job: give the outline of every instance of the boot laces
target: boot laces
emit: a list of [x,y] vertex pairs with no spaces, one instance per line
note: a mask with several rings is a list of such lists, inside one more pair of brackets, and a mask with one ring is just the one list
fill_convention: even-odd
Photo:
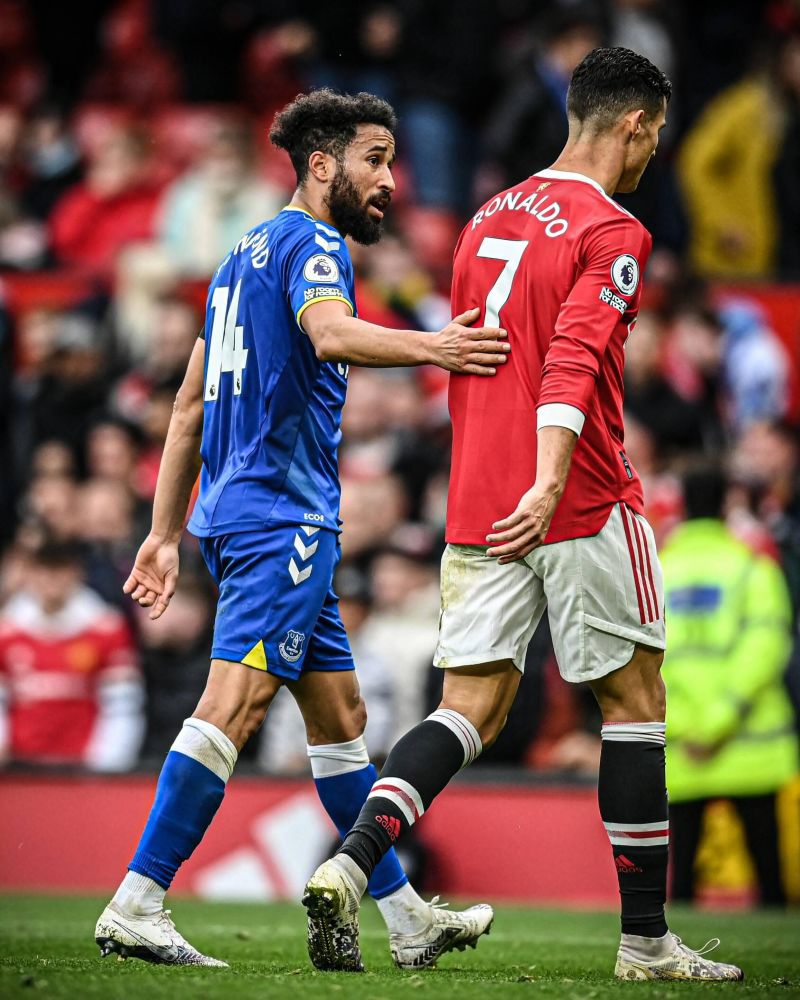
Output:
[[162,910],[158,918],[158,922],[166,927],[170,931],[177,933],[177,929],[171,916],[171,910],[167,909]]
[[679,947],[683,950],[695,956],[704,956],[717,948],[721,942],[719,938],[713,938],[706,942],[701,948],[696,950],[689,947],[675,934],[676,941]]

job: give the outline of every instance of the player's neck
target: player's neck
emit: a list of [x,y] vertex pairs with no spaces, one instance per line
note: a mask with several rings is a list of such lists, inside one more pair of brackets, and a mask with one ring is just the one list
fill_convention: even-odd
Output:
[[604,143],[579,141],[569,141],[550,169],[581,174],[597,182],[609,196],[613,195],[616,191],[623,173],[624,162],[618,149]]
[[289,204],[289,207],[300,209],[320,221],[335,226],[329,210],[322,195],[317,197],[311,192],[298,188],[295,192]]

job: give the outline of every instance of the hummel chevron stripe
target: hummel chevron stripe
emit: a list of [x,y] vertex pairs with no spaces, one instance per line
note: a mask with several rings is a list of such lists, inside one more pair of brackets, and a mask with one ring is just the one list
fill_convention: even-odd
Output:
[[289,573],[293,581],[294,585],[298,585],[310,577],[313,569],[313,565],[310,565],[301,571],[298,567],[293,557],[289,560]]
[[335,251],[340,249],[341,245],[339,241],[329,241],[320,235],[318,233],[313,241],[323,249],[329,252]]
[[315,541],[307,546],[304,545],[299,535],[295,535],[294,542],[294,546],[303,561],[311,558],[317,550],[320,541]]

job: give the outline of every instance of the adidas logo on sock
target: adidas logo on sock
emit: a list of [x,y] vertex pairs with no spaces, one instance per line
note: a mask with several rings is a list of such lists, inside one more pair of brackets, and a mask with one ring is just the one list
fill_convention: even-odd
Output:
[[639,873],[643,872],[643,869],[637,865],[624,855],[615,856],[615,864],[617,872],[626,874]]
[[384,828],[389,835],[392,842],[396,840],[400,833],[401,827],[400,821],[396,817],[392,817],[385,815],[379,815],[375,817],[376,822]]

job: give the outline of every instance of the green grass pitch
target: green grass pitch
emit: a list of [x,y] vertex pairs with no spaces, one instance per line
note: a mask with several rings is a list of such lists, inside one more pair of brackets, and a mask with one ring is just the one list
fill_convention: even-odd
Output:
[[0,896],[0,998],[147,1000],[281,1000],[285,998],[330,998],[374,1000],[457,998],[461,1000],[513,997],[603,998],[625,994],[661,998],[685,990],[719,990],[749,997],[790,997],[800,995],[800,915],[698,913],[672,908],[671,924],[692,946],[699,947],[711,936],[721,937],[720,959],[739,962],[748,976],[745,984],[619,983],[611,978],[618,926],[615,914],[508,907],[498,908],[492,934],[481,941],[476,951],[446,955],[437,969],[415,974],[401,973],[391,965],[384,928],[373,904],[366,905],[362,921],[362,946],[368,971],[365,975],[315,973],[306,959],[304,910],[297,905],[226,904],[176,900],[173,913],[180,930],[200,949],[231,962],[230,970],[167,968],[135,961],[101,960],[93,939],[94,922],[106,900],[62,897]]

